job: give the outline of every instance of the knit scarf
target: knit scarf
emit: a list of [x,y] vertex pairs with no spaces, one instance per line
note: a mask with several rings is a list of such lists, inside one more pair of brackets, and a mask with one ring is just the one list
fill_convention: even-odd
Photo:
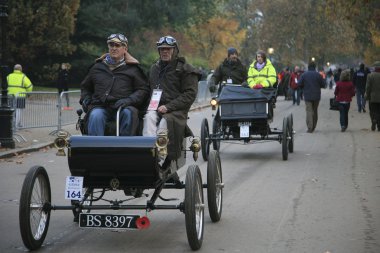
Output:
[[119,61],[117,62],[112,59],[109,54],[107,54],[103,61],[110,69],[111,70],[113,70],[121,66],[126,64],[125,61],[125,59],[123,58]]
[[257,71],[258,69],[259,71],[264,68],[265,64],[265,63],[264,61],[261,65],[258,61],[256,64]]

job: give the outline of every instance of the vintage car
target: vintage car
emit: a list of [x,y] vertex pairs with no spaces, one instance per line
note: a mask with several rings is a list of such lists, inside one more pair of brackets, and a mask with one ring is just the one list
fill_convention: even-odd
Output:
[[[66,187],[65,191],[66,199],[71,200],[70,205],[53,205],[51,199],[51,192],[50,181],[45,168],[41,166],[35,166],[30,169],[24,181],[21,194],[19,211],[21,236],[26,247],[31,250],[40,248],[46,236],[52,210],[71,210],[74,215],[74,221],[79,223],[79,227],[94,228],[133,229],[143,229],[148,227],[150,223],[148,215],[151,211],[158,209],[177,209],[185,214],[185,219],[188,242],[192,250],[198,250],[201,246],[203,241],[204,221],[204,201],[203,188],[207,188],[208,209],[212,221],[216,222],[221,219],[222,209],[222,195],[223,187],[221,161],[217,151],[210,152],[207,167],[207,182],[203,184],[200,168],[196,164],[188,165],[185,182],[180,181],[177,174],[177,170],[185,166],[187,152],[192,152],[195,161],[201,146],[198,139],[192,136],[188,137],[190,145],[187,149],[185,137],[182,148],[182,155],[178,160],[170,161],[166,159],[168,141],[167,134],[161,134],[156,137],[132,136],[119,136],[117,127],[115,136],[89,136],[85,135],[71,136],[61,131],[55,141],[59,156],[67,154],[70,175],[66,178]],[[175,199],[167,199],[163,197],[164,189],[184,189],[185,195],[182,201]],[[119,190],[124,199],[109,199],[104,196],[111,193]],[[129,203],[137,198],[145,198],[147,203],[139,205]],[[146,215],[142,216],[134,214],[129,214],[130,210],[144,210]],[[84,123],[79,110],[78,127],[83,130]],[[157,198],[168,203],[169,204],[156,204]],[[107,213],[99,213],[99,210],[107,210]],[[124,214],[123,210],[129,210],[128,214]],[[116,126],[120,125],[117,120]]]
[[217,111],[213,118],[212,130],[211,134],[207,118],[203,119],[201,125],[201,144],[202,156],[205,161],[209,159],[210,145],[212,144],[214,150],[220,150],[220,141],[242,141],[247,144],[269,141],[279,141],[282,145],[282,156],[283,160],[288,160],[288,152],[292,153],[294,149],[294,138],[295,132],[293,129],[293,116],[291,114],[283,118],[283,125],[282,130],[270,127],[270,122],[272,124],[277,94],[277,88],[252,89],[236,84],[222,84],[222,88],[217,96],[212,98],[211,103],[212,109]]

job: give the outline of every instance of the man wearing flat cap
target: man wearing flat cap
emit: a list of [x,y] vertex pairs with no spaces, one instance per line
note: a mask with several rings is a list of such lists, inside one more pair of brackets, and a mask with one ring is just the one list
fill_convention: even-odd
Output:
[[216,92],[216,85],[224,81],[225,82],[231,84],[241,84],[247,80],[247,70],[245,66],[241,62],[238,57],[238,52],[236,48],[230,47],[227,51],[227,57],[218,67],[213,74],[210,80],[209,86],[210,92]]
[[91,67],[87,75],[81,84],[81,98],[80,102],[85,112],[88,113],[88,128],[87,126],[88,135],[93,135],[100,136],[105,135],[105,123],[116,119],[117,110],[121,107],[120,118],[120,135],[125,136],[136,135],[138,126],[138,113],[149,99],[150,89],[145,75],[139,66],[139,62],[128,53],[128,39],[122,34],[111,34],[107,39],[107,43],[109,51],[107,54],[97,60],[95,64]]

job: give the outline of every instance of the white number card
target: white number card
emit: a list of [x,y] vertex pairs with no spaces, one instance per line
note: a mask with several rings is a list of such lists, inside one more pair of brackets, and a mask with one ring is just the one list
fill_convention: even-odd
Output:
[[154,89],[152,95],[149,105],[147,110],[149,111],[153,111],[157,110],[161,97],[162,93],[162,90],[158,89]]
[[245,138],[249,137],[249,125],[241,125],[240,128],[240,136],[241,138]]
[[233,82],[231,78],[228,78],[227,81],[228,84],[232,84]]
[[66,179],[65,199],[77,200],[81,200],[83,195],[83,177],[69,176]]

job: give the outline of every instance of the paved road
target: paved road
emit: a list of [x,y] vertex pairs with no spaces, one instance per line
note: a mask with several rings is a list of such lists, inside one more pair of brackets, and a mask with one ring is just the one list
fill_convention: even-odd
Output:
[[[341,134],[338,119],[338,112],[328,111],[328,100],[332,91],[324,90],[320,110],[320,118],[316,131],[311,134],[306,133],[304,105],[292,107],[291,102],[279,99],[275,113],[275,120],[271,126],[281,128],[283,116],[293,112],[296,133],[295,152],[289,155],[289,161],[282,161],[281,145],[277,142],[249,145],[222,143],[221,155],[225,187],[222,220],[218,223],[212,223],[206,211],[204,242],[200,252],[241,252],[296,253],[301,252],[362,253],[376,253],[380,251],[380,132],[370,132],[368,114],[358,114],[355,104],[351,105],[349,129]],[[41,252],[191,252],[187,242],[184,215],[178,211],[173,211],[154,211],[149,214],[151,225],[149,230],[120,232],[105,230],[87,230],[78,228],[72,221],[71,211],[53,211],[47,237]],[[23,180],[28,168],[39,163],[46,168],[53,186],[52,197],[54,204],[67,204],[63,197],[65,175],[69,174],[66,158],[54,156],[56,150],[46,150],[4,160],[0,162],[0,234],[0,252],[16,252],[25,251],[19,234],[18,223],[18,201]],[[206,109],[192,112],[190,116],[190,125],[195,133],[200,133],[200,122],[203,117],[211,118],[211,109]],[[164,197],[175,197],[183,199],[183,190],[165,192]],[[201,158],[196,162],[204,174],[207,165]],[[179,175],[184,180],[185,169],[181,169]],[[189,159],[188,164],[195,163]]]

